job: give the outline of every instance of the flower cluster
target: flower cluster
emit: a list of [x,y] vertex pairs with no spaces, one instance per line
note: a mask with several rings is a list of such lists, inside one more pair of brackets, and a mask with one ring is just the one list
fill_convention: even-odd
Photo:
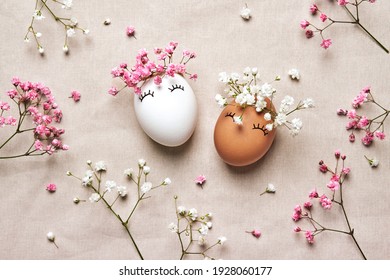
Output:
[[[345,209],[343,197],[343,183],[351,169],[345,166],[346,155],[341,155],[340,151],[336,150],[335,157],[337,162],[334,172],[321,160],[319,163],[319,170],[325,174],[330,173],[331,177],[326,186],[330,190],[331,194],[328,196],[325,194],[319,195],[316,189],[312,190],[309,194],[309,199],[301,205],[295,205],[292,217],[293,221],[297,222],[301,220],[307,220],[313,229],[302,229],[298,226],[294,228],[294,232],[299,233],[303,233],[308,243],[313,244],[316,236],[325,231],[340,233],[345,234],[351,237],[358,248],[363,258],[366,259],[364,254],[356,240],[354,234],[354,230],[351,226]],[[315,207],[314,201],[317,200],[320,207],[327,211],[331,210],[334,205],[338,205],[341,209],[348,228],[347,230],[330,228],[324,226],[313,217],[312,208]],[[340,159],[342,161],[341,168],[339,165]]]
[[30,25],[24,38],[24,42],[30,42],[30,34],[32,35],[37,45],[38,51],[42,54],[44,53],[44,49],[42,45],[39,40],[43,33],[38,32],[34,27],[35,21],[40,21],[46,18],[45,17],[43,11],[46,10],[50,13],[48,14],[53,17],[55,21],[60,23],[63,25],[65,32],[65,40],[63,50],[66,54],[69,51],[68,38],[75,36],[77,30],[80,30],[83,34],[87,35],[89,32],[89,30],[80,27],[76,18],[72,17],[67,17],[57,16],[54,9],[50,6],[48,2],[61,5],[63,9],[71,9],[73,4],[73,0],[50,0],[52,1],[44,0],[36,0],[35,8]]
[[[370,87],[366,87],[361,90],[361,92],[353,99],[352,104],[353,109],[349,110],[339,108],[336,113],[341,116],[347,116],[349,120],[346,129],[351,131],[349,138],[350,143],[355,141],[355,136],[354,131],[363,130],[365,133],[361,140],[364,145],[367,146],[371,145],[375,138],[381,140],[385,140],[384,125],[385,121],[390,114],[390,110],[386,109],[375,100],[371,92]],[[358,114],[356,110],[366,103],[370,103],[374,104],[382,110],[382,113],[372,118],[368,118],[367,116]]]
[[[0,150],[11,141],[14,137],[23,133],[33,132],[33,141],[24,153],[8,156],[0,156],[0,159],[12,158],[26,156],[36,156],[46,154],[50,155],[59,150],[69,150],[68,145],[63,144],[60,138],[65,131],[56,127],[54,123],[60,123],[63,115],[50,89],[41,83],[34,83],[29,81],[23,82],[15,76],[11,81],[14,87],[13,89],[9,90],[6,94],[17,107],[18,111],[18,119],[11,115],[12,110],[11,105],[5,101],[0,101],[0,128],[3,128],[12,126],[16,127],[15,131],[0,145]],[[27,126],[24,122],[27,116],[31,116],[32,120],[33,126]]]
[[164,48],[154,48],[154,53],[158,61],[152,61],[148,56],[148,51],[144,49],[139,50],[136,59],[136,64],[129,69],[127,63],[122,63],[117,67],[113,68],[111,71],[113,78],[119,78],[126,84],[119,90],[114,86],[109,89],[108,93],[114,96],[118,94],[122,90],[127,87],[133,88],[136,95],[141,94],[141,87],[146,80],[153,78],[156,85],[160,85],[164,76],[167,75],[172,77],[176,74],[183,75],[189,75],[190,79],[195,80],[197,79],[197,74],[191,74],[187,72],[187,63],[196,57],[196,53],[188,50],[183,50],[181,60],[178,64],[173,63],[173,56],[178,44],[177,42],[171,42]]
[[[264,112],[264,119],[271,122],[267,124],[265,128],[269,131],[278,126],[286,126],[294,136],[298,134],[303,126],[302,122],[298,117],[291,120],[286,119],[289,115],[298,110],[315,107],[312,99],[308,98],[299,102],[294,108],[294,98],[290,96],[285,96],[282,101],[278,111],[273,110],[273,101],[276,91],[272,84],[265,82],[261,82],[257,68],[252,68],[246,67],[243,72],[243,76],[237,73],[226,74],[228,73],[222,71],[219,75],[219,81],[226,85],[225,91],[226,97],[224,97],[220,94],[215,95],[215,99],[218,104],[222,108],[229,105],[240,106],[244,109],[248,107],[254,107],[258,113]],[[241,125],[243,122],[243,117],[242,116],[235,116],[233,120],[236,124]],[[277,76],[274,81],[279,81],[281,77]]]
[[[222,245],[227,241],[226,237],[222,236],[218,238],[215,242],[210,245],[209,246],[206,237],[209,231],[213,225],[211,221],[212,217],[212,213],[208,213],[204,215],[199,215],[197,210],[194,208],[187,209],[186,207],[182,206],[177,206],[177,201],[178,197],[174,196],[175,202],[177,222],[172,222],[168,227],[172,233],[176,233],[178,237],[181,247],[181,261],[187,255],[201,255],[205,259],[216,259],[208,255],[209,250],[218,245]],[[200,247],[200,250],[196,251],[190,251],[196,241]],[[187,240],[187,243],[184,241]]]
[[305,19],[300,22],[301,28],[305,30],[305,34],[308,39],[312,38],[318,32],[322,40],[320,46],[325,49],[328,49],[332,44],[332,40],[329,38],[325,38],[323,34],[325,30],[335,24],[348,24],[357,25],[363,29],[385,52],[389,53],[389,50],[380,43],[361,23],[359,16],[359,9],[361,4],[365,2],[375,3],[375,0],[358,0],[360,1],[352,0],[351,1],[345,0],[337,0],[338,5],[346,11],[348,15],[353,20],[335,20],[330,17],[317,6],[319,5],[313,4],[310,7],[310,11],[313,16],[318,16],[320,21],[326,25],[321,28],[317,26]]
[[[78,177],[74,175],[69,171],[67,173],[68,176],[72,176],[80,181],[82,186],[88,189],[91,193],[88,200],[92,203],[101,202],[107,207],[120,222],[125,229],[135,248],[141,260],[144,259],[130,231],[130,220],[140,203],[151,196],[147,196],[150,191],[160,187],[169,185],[172,181],[168,178],[164,179],[159,185],[153,185],[152,182],[148,181],[147,177],[150,172],[150,167],[146,165],[146,161],[143,159],[138,160],[138,171],[136,174],[132,168],[124,169],[124,174],[128,179],[136,184],[137,190],[136,202],[132,207],[127,216],[121,216],[113,207],[118,200],[118,199],[126,197],[129,191],[126,186],[121,185],[112,180],[107,180],[103,183],[102,176],[107,170],[107,167],[105,161],[99,161],[94,164],[89,159],[87,162],[88,168],[83,177]],[[72,200],[76,205],[81,201],[85,201],[76,197]]]

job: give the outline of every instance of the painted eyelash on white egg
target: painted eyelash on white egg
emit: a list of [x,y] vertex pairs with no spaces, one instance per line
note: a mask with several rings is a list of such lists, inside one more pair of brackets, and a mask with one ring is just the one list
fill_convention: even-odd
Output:
[[145,92],[139,96],[139,100],[142,102],[145,97],[150,96],[154,97],[154,91],[149,90],[147,93]]
[[253,128],[251,129],[256,129],[261,130],[264,134],[264,136],[267,136],[269,131],[266,129],[264,125],[261,127],[260,126],[259,122],[256,127],[255,123],[254,125],[253,123]]
[[173,87],[171,88],[167,88],[172,92],[177,89],[182,89],[180,90],[184,91],[184,86],[176,84],[171,86]]

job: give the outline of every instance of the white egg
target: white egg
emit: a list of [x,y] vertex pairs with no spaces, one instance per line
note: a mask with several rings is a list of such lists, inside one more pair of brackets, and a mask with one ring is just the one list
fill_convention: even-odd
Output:
[[141,89],[142,91],[139,96],[134,95],[134,107],[137,119],[140,125],[146,134],[155,141],[165,146],[174,147],[184,144],[191,136],[195,130],[197,119],[197,101],[192,89],[185,79],[180,75],[175,75],[174,77],[164,76],[160,85],[156,85],[152,79],[145,82]]

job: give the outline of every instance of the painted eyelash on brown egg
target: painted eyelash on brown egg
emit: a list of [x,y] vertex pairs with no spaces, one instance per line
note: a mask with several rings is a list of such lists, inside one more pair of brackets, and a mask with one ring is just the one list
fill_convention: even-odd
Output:
[[154,91],[149,90],[147,93],[145,92],[139,96],[139,100],[142,102],[145,97],[150,96],[154,97]]
[[234,123],[234,119],[235,113],[231,112],[229,112],[224,116],[227,117],[231,117]]
[[254,125],[253,123],[253,128],[251,129],[256,129],[261,130],[264,134],[264,136],[267,136],[269,131],[266,129],[264,125],[261,127],[260,126],[259,122],[256,127],[255,123]]

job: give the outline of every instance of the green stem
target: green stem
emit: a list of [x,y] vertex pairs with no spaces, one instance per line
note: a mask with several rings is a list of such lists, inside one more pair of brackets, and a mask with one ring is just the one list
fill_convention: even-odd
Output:
[[[107,207],[115,216],[121,223],[126,230],[141,260],[145,260],[144,259],[133,237],[129,229],[128,228],[128,223],[123,221],[119,214],[116,213],[112,208],[105,198],[102,196],[101,195],[101,200],[104,202]],[[100,195],[100,194],[97,190],[97,189],[92,186],[91,187],[94,191]]]

